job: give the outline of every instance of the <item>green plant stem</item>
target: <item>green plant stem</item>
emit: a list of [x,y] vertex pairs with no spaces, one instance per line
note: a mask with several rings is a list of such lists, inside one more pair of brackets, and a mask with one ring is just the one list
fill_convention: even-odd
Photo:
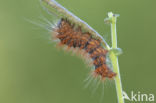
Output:
[[[124,103],[124,101],[122,93],[122,85],[121,81],[119,67],[117,54],[116,56],[114,52],[111,52],[110,54],[110,58],[112,62],[113,70],[116,74],[117,72],[117,76],[115,78],[116,88],[118,99],[118,103]],[[109,17],[111,22],[111,31],[112,45],[112,49],[117,49],[117,39],[116,26],[116,22],[117,16],[116,16],[113,14],[108,16],[111,16]]]
[[[110,50],[110,47],[109,46],[100,34],[99,34],[85,22],[83,21],[73,14],[66,9],[55,1],[56,0],[41,0],[41,5],[42,3],[44,7],[48,9],[47,10],[51,12],[56,14],[59,17],[63,17],[67,18],[72,22],[82,27],[84,30],[89,32],[96,38],[101,40],[103,45],[106,49]],[[115,77],[116,87],[118,98],[118,103],[124,103],[123,97],[122,94],[122,84],[121,82],[119,69],[118,60],[117,56],[115,52],[110,52],[110,59],[111,59],[114,71],[115,72],[117,73],[117,76]],[[111,22],[111,28],[112,44],[112,49],[117,49],[117,43],[116,26],[116,15],[115,17],[112,13],[112,15],[109,15],[109,19],[112,19],[110,20]]]

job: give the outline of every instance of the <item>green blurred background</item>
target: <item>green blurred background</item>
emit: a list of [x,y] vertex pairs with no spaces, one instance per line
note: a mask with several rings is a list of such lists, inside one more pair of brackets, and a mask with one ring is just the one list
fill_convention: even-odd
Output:
[[[88,69],[81,59],[71,55],[71,53],[66,53],[55,48],[55,43],[50,42],[48,33],[45,29],[32,24],[26,20],[32,21],[46,23],[39,18],[42,15],[52,21],[54,21],[53,17],[43,10],[38,0],[0,0],[0,103],[99,103],[102,91],[102,87],[99,87],[93,95],[92,92],[95,87],[92,82],[88,88],[84,89],[85,83],[82,81],[88,76]],[[156,66],[155,68],[156,60],[156,23],[156,5],[156,0],[56,0],[72,12],[85,21],[101,34],[110,45],[110,26],[103,23],[103,21],[109,11],[111,11],[120,14],[117,24],[118,40],[118,46],[123,49],[123,54],[119,58],[120,69],[123,86],[124,92],[125,90],[129,96],[132,90],[137,93],[139,90],[141,93],[156,94],[156,84],[155,80],[156,76]],[[114,82],[112,81],[104,83],[104,95],[101,103],[117,103],[116,92]],[[127,99],[125,103],[131,103]],[[148,103],[155,103],[153,102],[145,102]]]

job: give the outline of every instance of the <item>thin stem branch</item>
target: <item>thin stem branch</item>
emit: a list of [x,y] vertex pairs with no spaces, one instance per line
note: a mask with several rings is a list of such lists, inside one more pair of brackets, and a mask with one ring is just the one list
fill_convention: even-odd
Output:
[[[84,28],[84,30],[89,32],[96,38],[101,40],[103,45],[106,49],[110,50],[110,47],[109,46],[100,34],[97,32],[85,22],[80,19],[76,16],[70,12],[61,5],[54,0],[41,0],[41,5],[42,3],[43,7],[47,8],[47,10],[53,13],[57,13],[56,14],[58,17],[67,18],[72,22],[77,25],[82,27],[83,30]],[[118,103],[124,103],[123,97],[122,94],[122,86],[120,76],[119,67],[118,62],[117,53],[113,52],[110,52],[110,59],[111,59],[114,71],[115,72],[117,73],[117,76],[115,77],[116,87],[118,98]],[[117,16],[112,13],[110,15],[109,13],[109,18],[111,22],[111,27],[112,43],[112,49],[116,49],[118,53],[117,47],[117,43],[116,26],[116,18]]]
[[[112,62],[113,70],[116,74],[117,72],[117,76],[115,78],[116,88],[118,99],[118,103],[124,103],[124,101],[122,93],[122,82],[121,81],[119,67],[117,54],[116,56],[115,52],[111,52],[110,54],[110,58]],[[114,13],[110,13],[108,14],[109,18],[108,19],[110,20],[111,24],[111,33],[112,45],[112,49],[117,49],[117,38],[116,27],[116,23],[117,15],[113,14]]]

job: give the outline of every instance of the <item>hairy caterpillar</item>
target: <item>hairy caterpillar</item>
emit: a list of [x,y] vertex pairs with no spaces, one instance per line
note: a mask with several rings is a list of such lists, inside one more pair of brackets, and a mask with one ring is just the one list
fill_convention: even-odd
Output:
[[[58,44],[60,45],[67,46],[68,49],[77,50],[79,50],[78,54],[83,54],[86,59],[89,59],[92,63],[95,68],[94,72],[92,73],[96,76],[101,76],[102,79],[107,78],[112,78],[116,76],[117,74],[112,71],[108,66],[106,62],[108,51],[109,53],[109,47],[102,37],[93,29],[86,23],[80,19],[64,8],[55,1],[56,0],[43,0],[46,4],[44,5],[50,5],[54,10],[57,14],[58,17],[59,15],[60,20],[59,20],[57,25],[53,27],[51,34],[53,38],[53,39],[57,39],[59,40]],[[48,2],[50,1],[50,3]]]

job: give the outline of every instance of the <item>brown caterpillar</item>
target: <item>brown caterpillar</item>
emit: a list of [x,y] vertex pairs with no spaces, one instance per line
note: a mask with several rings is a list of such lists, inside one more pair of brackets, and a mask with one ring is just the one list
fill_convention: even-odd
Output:
[[106,61],[106,56],[108,52],[101,44],[101,40],[93,38],[91,34],[88,32],[82,32],[81,27],[75,27],[73,23],[72,25],[67,19],[62,18],[59,22],[57,26],[53,28],[52,36],[57,39],[59,39],[59,45],[67,46],[68,49],[72,48],[76,49],[76,48],[80,50],[78,51],[84,51],[84,56],[88,55],[89,57],[89,59],[91,59],[93,64],[95,67],[94,73],[92,73],[96,75],[94,76],[99,76],[99,75],[103,78],[101,79],[108,78],[112,78],[116,76],[116,73],[115,73],[107,66]]

